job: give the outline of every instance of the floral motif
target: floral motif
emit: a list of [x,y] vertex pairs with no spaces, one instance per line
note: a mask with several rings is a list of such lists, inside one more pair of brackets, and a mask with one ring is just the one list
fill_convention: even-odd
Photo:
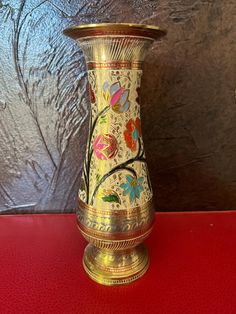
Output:
[[124,183],[119,186],[123,189],[124,189],[123,194],[124,196],[128,194],[129,194],[130,202],[133,202],[135,199],[140,197],[140,193],[143,189],[142,184],[144,178],[142,177],[137,178],[133,176],[129,175],[126,176],[127,183]]
[[120,82],[116,82],[111,85],[106,81],[103,85],[103,96],[105,100],[109,102],[112,109],[114,111],[117,113],[122,113],[126,112],[129,108],[130,104],[128,100],[129,92],[129,90],[124,88],[125,87],[121,87]]
[[141,76],[137,75],[133,84],[131,78],[130,72],[121,71],[120,72],[112,70],[105,80],[101,81],[105,74],[97,78],[98,72],[89,71],[89,82],[87,88],[90,94],[90,100],[92,107],[88,145],[85,163],[83,169],[83,177],[80,192],[80,198],[86,203],[94,207],[101,206],[106,209],[116,210],[125,208],[128,204],[136,206],[149,200],[152,195],[151,189],[146,168],[146,162],[142,140],[141,124],[139,114],[140,92],[139,84]]
[[98,136],[97,136],[94,142],[93,147],[94,152],[97,157],[98,158],[102,160],[106,160],[111,158],[115,156],[117,152],[117,146],[118,146],[116,138],[113,135],[109,134],[103,134]]
[[132,151],[136,151],[137,147],[137,143],[138,139],[142,136],[141,127],[141,123],[139,118],[136,118],[135,120],[131,118],[127,123],[126,125],[126,129],[124,132],[124,136],[126,143],[126,144],[131,150]]

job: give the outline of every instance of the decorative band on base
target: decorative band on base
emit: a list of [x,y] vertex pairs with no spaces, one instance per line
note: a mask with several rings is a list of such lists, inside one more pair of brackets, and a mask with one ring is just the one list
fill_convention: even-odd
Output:
[[144,245],[140,245],[134,249],[119,251],[108,251],[96,248],[90,244],[86,247],[83,259],[83,266],[86,272],[92,280],[98,283],[111,286],[114,285],[123,285],[128,284],[138,279],[144,275],[147,270],[149,266],[149,258],[147,250]]
[[108,239],[100,238],[92,236],[89,232],[84,232],[82,228],[78,225],[77,226],[81,233],[86,240],[93,245],[102,249],[113,250],[122,250],[134,247],[138,245],[144,241],[150,234],[152,230],[152,227],[145,232],[138,236],[131,238],[127,238],[119,239],[119,237],[114,235],[113,239]]

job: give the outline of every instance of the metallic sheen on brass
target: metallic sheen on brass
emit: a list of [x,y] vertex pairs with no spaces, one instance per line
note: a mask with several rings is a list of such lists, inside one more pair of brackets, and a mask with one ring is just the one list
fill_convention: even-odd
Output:
[[158,28],[160,27],[135,24],[89,24],[66,29],[63,33],[78,41],[85,55],[88,74],[88,87],[90,95],[91,108],[90,129],[79,197],[77,213],[78,227],[83,235],[90,243],[85,250],[83,262],[84,268],[88,275],[96,282],[107,285],[114,285],[127,284],[141,277],[148,270],[149,260],[147,251],[142,243],[151,232],[154,220],[154,209],[152,199],[152,190],[146,162],[140,119],[140,99],[139,95],[142,71],[141,66],[148,48],[153,41],[166,33]]

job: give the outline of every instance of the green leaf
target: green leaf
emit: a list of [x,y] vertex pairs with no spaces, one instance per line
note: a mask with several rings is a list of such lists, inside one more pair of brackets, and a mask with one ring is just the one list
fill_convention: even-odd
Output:
[[80,189],[81,191],[85,191],[85,183],[84,179],[81,179]]
[[101,175],[97,174],[96,175],[96,180],[97,182],[100,181],[101,177]]
[[100,123],[100,124],[107,123],[107,116],[105,115],[103,116],[101,116]]
[[102,198],[103,201],[106,202],[113,202],[121,204],[119,203],[121,203],[118,195],[112,194],[108,194],[110,195],[104,195]]

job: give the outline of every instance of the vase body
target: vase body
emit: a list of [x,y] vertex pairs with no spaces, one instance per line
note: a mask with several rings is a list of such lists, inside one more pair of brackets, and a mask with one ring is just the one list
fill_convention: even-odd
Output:
[[141,277],[148,269],[149,261],[148,254],[143,242],[151,232],[154,220],[154,208],[152,200],[153,195],[147,167],[143,142],[140,118],[140,99],[139,95],[142,72],[142,65],[147,49],[153,41],[166,33],[155,27],[125,24],[98,24],[76,27],[65,30],[65,34],[78,41],[84,53],[86,59],[88,75],[88,87],[90,95],[91,108],[89,134],[87,147],[78,199],[77,220],[79,229],[89,243],[84,254],[83,263],[85,270],[93,280],[106,285],[112,285],[127,284]]

